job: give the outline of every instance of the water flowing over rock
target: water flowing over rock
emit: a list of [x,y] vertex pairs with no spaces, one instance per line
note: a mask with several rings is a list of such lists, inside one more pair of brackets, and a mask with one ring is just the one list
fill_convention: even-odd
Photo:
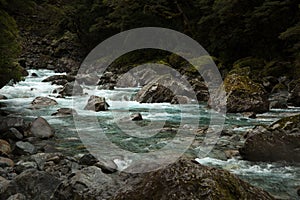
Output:
[[287,117],[280,120],[267,127],[259,126],[250,131],[248,135],[247,139],[243,147],[239,150],[242,157],[247,160],[254,161],[281,161],[296,162],[300,162],[300,115],[295,115],[297,116]]
[[54,100],[50,98],[46,97],[36,97],[31,103],[32,107],[35,108],[39,108],[49,106],[57,105],[58,103]]
[[248,112],[263,113],[269,111],[269,102],[267,97],[267,93],[266,93],[261,85],[252,81],[248,76],[244,76],[235,74],[230,74],[225,78],[224,82],[225,90],[227,93],[227,112],[234,113],[244,112]]
[[141,180],[134,183],[122,189],[112,200],[138,200],[142,199],[146,200],[155,199],[166,200],[170,199],[174,200],[185,199],[217,199],[215,200],[224,199],[251,199],[272,200],[274,198],[266,192],[247,183],[239,179],[235,176],[226,171],[204,166],[185,159],[180,159],[180,160],[172,164],[167,167],[154,172],[152,172],[142,175]]
[[55,132],[54,131],[50,125],[44,118],[40,117],[39,117],[32,122],[30,127],[30,131],[34,136],[42,139],[46,139],[54,136]]
[[56,111],[58,112],[53,113],[52,116],[65,116],[77,114],[76,110],[75,110],[71,108],[61,108]]
[[100,111],[104,111],[108,110],[109,105],[106,101],[104,97],[101,97],[92,95],[89,99],[87,103],[87,104],[84,109],[87,110],[92,110],[97,112]]

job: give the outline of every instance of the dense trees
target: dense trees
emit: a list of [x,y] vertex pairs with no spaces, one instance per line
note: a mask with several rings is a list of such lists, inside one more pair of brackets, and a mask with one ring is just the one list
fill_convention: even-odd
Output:
[[[46,16],[44,21],[49,20],[52,30],[44,33],[59,38],[67,32],[73,33],[87,52],[103,40],[119,32],[133,28],[147,26],[156,26],[174,29],[187,34],[204,46],[211,55],[218,58],[229,71],[237,60],[247,58],[250,67],[264,75],[269,73],[280,76],[282,71],[292,78],[300,77],[300,57],[299,53],[300,43],[300,3],[296,0],[279,1],[275,0],[254,0],[250,1],[238,0],[115,0],[36,0],[28,1],[16,0],[10,1],[0,0],[2,8],[1,15],[1,49],[6,43],[13,52],[7,51],[7,55],[2,54],[1,63],[7,62],[7,58],[15,58],[17,50],[17,29],[13,19],[7,13],[13,16],[18,16],[29,10],[35,10],[36,6],[46,8],[44,12],[37,13],[39,17]],[[257,59],[263,60],[262,70],[256,70],[254,65]],[[17,20],[19,27],[25,26],[22,22]],[[9,24],[3,25],[3,19]],[[7,31],[14,36],[8,36]],[[23,9],[27,6],[32,9]],[[254,59],[252,64],[250,58]]]

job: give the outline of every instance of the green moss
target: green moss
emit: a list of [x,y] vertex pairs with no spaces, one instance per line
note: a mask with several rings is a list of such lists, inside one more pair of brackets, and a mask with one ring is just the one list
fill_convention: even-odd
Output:
[[264,91],[263,87],[259,84],[252,81],[248,76],[244,76],[236,74],[231,74],[227,76],[224,81],[225,90],[226,92],[235,91],[242,91],[248,93],[254,94],[255,93],[260,94],[264,93]]
[[300,115],[296,115],[294,116],[286,117],[281,119],[277,121],[271,125],[270,124],[270,128],[275,129],[291,130],[295,128],[300,128]]

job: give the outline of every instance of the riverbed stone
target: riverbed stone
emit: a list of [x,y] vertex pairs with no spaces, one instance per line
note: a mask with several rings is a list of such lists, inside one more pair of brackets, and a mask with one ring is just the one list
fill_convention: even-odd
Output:
[[50,126],[50,125],[44,118],[40,117],[39,117],[32,122],[30,128],[30,132],[36,137],[43,139],[47,139],[53,137],[55,133],[54,129]]
[[3,136],[0,136],[5,139],[17,140],[21,140],[23,139],[23,135],[18,129],[14,128],[10,128],[8,131],[3,134]]
[[19,155],[23,155],[32,154],[36,153],[36,149],[35,146],[28,142],[18,141],[17,143],[16,141],[15,148],[14,152]]
[[58,112],[53,113],[52,116],[65,116],[77,114],[76,110],[75,110],[71,108],[61,108],[56,111]]
[[139,121],[143,120],[143,118],[141,114],[142,113],[133,113],[133,115],[132,113],[130,117],[132,121]]
[[235,200],[244,199],[254,199],[271,200],[275,199],[271,195],[259,188],[253,186],[241,180],[227,171],[209,167],[198,164],[194,161],[186,159],[180,159],[180,160],[166,167],[153,172],[143,174],[140,180],[128,185],[121,189],[113,199],[114,200],[124,200],[129,199],[133,200],[148,199],[170,199],[174,200],[189,199],[237,199]]
[[254,129],[247,133],[247,138],[243,147],[239,151],[242,157],[247,160],[254,161],[279,161],[296,162],[300,162],[300,134],[299,130],[300,126],[300,114],[295,116],[287,117],[277,121],[269,126],[258,126],[254,128]]
[[26,196],[20,193],[16,193],[18,194],[15,194],[9,197],[7,200],[27,200]]
[[0,153],[6,155],[10,154],[11,152],[11,147],[9,143],[7,141],[0,139]]
[[9,99],[5,96],[0,94],[0,100],[4,100]]
[[0,157],[0,167],[13,167],[14,165],[14,161],[13,161],[9,158],[4,157]]
[[49,106],[53,106],[58,104],[55,100],[48,97],[36,97],[31,103],[31,104],[33,107],[34,108],[39,108]]
[[89,99],[86,106],[85,106],[84,110],[92,110],[97,112],[101,111],[105,111],[108,110],[109,105],[106,101],[104,97],[98,97],[100,96],[91,95]]
[[73,96],[82,95],[83,93],[83,89],[77,81],[72,81],[74,82],[70,82],[65,85],[59,93],[61,95],[64,97],[67,96]]
[[23,129],[25,125],[24,119],[21,117],[10,117],[6,116],[6,117],[1,116],[0,119],[0,132],[5,132],[9,130],[11,128]]

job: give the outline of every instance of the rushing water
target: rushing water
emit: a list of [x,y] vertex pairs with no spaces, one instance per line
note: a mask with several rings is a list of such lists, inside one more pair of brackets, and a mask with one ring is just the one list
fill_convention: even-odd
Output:
[[[77,97],[57,98],[53,91],[60,86],[43,83],[42,80],[49,76],[58,74],[48,70],[29,70],[29,74],[36,73],[39,77],[28,76],[25,80],[20,82],[13,86],[6,86],[1,89],[0,93],[8,97],[8,100],[0,100],[8,107],[2,108],[23,116],[29,121],[39,116],[46,118],[51,125],[55,128],[59,140],[57,145],[63,151],[70,154],[75,154],[81,152],[84,147],[76,130],[83,129],[87,135],[96,131],[101,127],[111,142],[123,149],[133,152],[139,152],[141,153],[152,152],[165,146],[169,140],[174,140],[174,130],[180,126],[183,118],[189,121],[198,120],[200,127],[208,125],[213,112],[207,109],[205,105],[198,105],[194,104],[181,106],[164,103],[158,104],[140,104],[131,100],[133,96],[138,90],[138,88],[118,88],[115,90],[97,90],[93,87],[84,87],[84,92],[89,94]],[[300,166],[280,163],[256,163],[236,159],[232,159],[225,161],[206,157],[196,160],[200,163],[207,165],[219,167],[228,170],[251,183],[265,189],[273,194],[282,198],[291,199],[297,199],[296,189],[300,184]],[[283,110],[272,110],[267,113],[259,115],[257,119],[250,119],[238,114],[230,114],[226,115],[225,128],[233,129],[237,133],[244,132],[258,124],[269,124],[285,116],[288,116],[300,112],[300,108],[290,108]],[[84,107],[90,95],[97,95],[105,97],[110,107],[110,111],[106,112],[95,112],[83,110]],[[59,105],[38,109],[32,109],[30,106],[31,101],[38,96],[46,96],[55,99]],[[68,117],[64,117],[50,116],[59,108],[74,108],[84,120],[75,125],[72,116]],[[140,112],[144,119],[142,122],[134,123],[128,123],[127,119],[133,112]],[[120,168],[126,167],[126,160],[115,159]],[[86,146],[96,141],[92,139],[83,141]],[[155,126],[148,128],[155,121]],[[99,145],[106,145],[100,141]],[[93,123],[96,118],[97,124]],[[160,134],[155,134],[160,130]],[[153,138],[148,136],[153,134]],[[140,136],[137,140],[135,136]]]

